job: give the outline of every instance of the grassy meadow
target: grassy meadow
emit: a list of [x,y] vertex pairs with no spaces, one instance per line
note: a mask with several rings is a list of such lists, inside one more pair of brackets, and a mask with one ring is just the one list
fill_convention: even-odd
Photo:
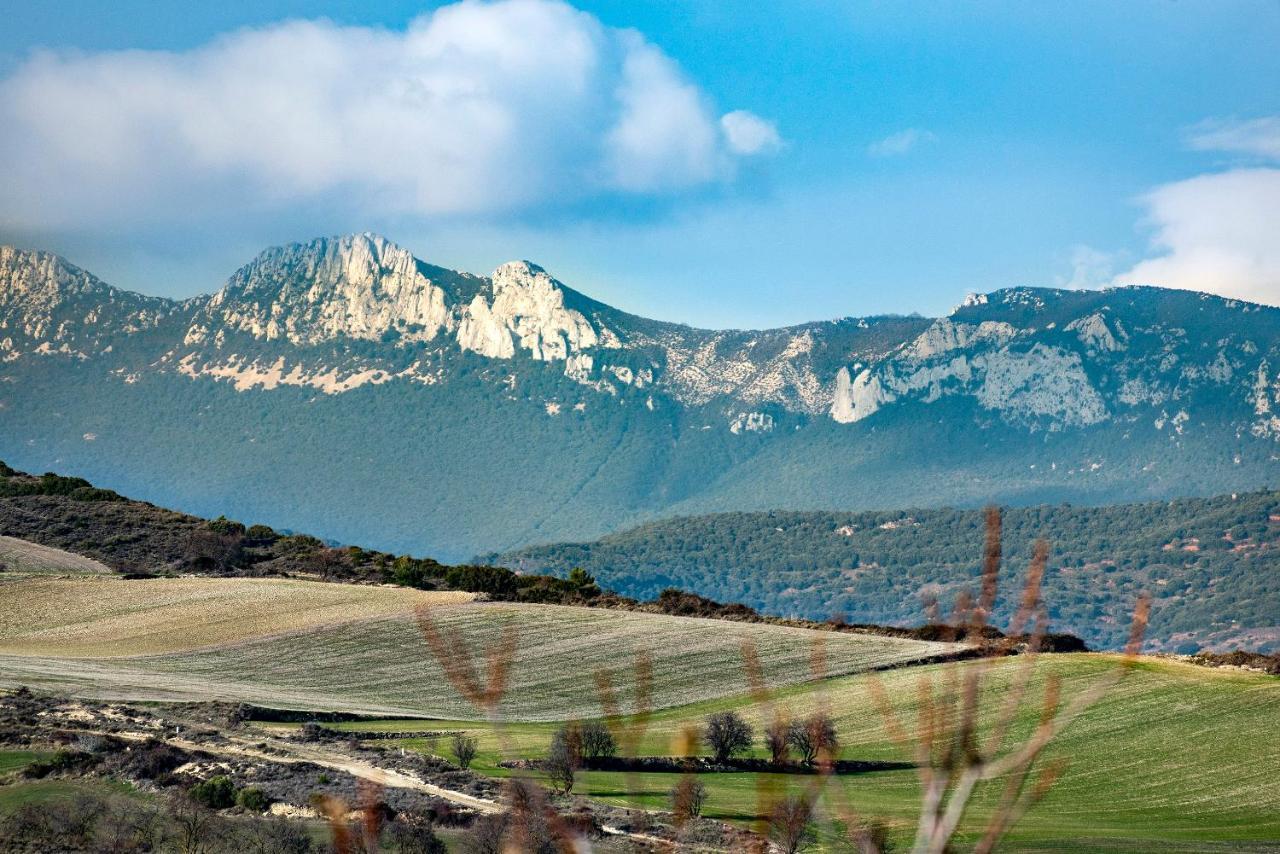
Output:
[[[1280,703],[1280,679],[1247,672],[1207,669],[1162,659],[1142,659],[1122,682],[1080,718],[1049,749],[1043,761],[1066,760],[1065,773],[1046,798],[1015,827],[1009,841],[1021,850],[1102,850],[1125,851],[1246,849],[1269,850],[1280,841],[1280,747],[1273,735]],[[825,706],[833,711],[846,760],[911,761],[911,756],[891,741],[870,696],[870,680],[878,680],[909,727],[918,713],[918,680],[944,678],[958,665],[932,665],[871,674],[859,674],[778,689],[774,702],[795,717]],[[836,803],[848,803],[860,816],[884,821],[900,844],[908,844],[917,814],[919,789],[914,768],[841,775],[829,783]],[[513,773],[498,765],[506,750],[519,757],[544,756],[556,724],[521,722],[503,725],[503,739],[489,724],[444,720],[420,721],[389,720],[335,725],[355,729],[466,731],[478,737],[480,750],[473,768],[496,777]],[[760,787],[775,793],[798,790],[815,779],[804,774],[700,773],[709,793],[704,815],[742,823],[756,820]],[[581,772],[574,791],[606,802],[666,809],[677,773]],[[699,725],[709,712],[737,708],[759,731],[763,712],[749,697],[739,695],[664,710],[654,715],[638,750],[641,755],[672,755],[683,729]],[[1033,723],[1048,678],[1062,679],[1064,697],[1074,696],[1119,664],[1115,656],[1085,654],[1042,656],[1036,665],[1027,709],[1018,722],[1024,733]],[[982,704],[989,719],[1020,670],[1021,658],[997,661],[986,683]],[[978,793],[964,828],[971,840],[992,812],[998,790],[993,786]],[[393,741],[403,747],[447,756],[449,740],[445,737]],[[823,830],[829,839],[839,825],[830,822]],[[767,756],[757,739],[754,756]]]
[[[466,731],[480,738],[475,770],[498,777],[514,773],[500,761],[544,757],[559,721],[599,717],[604,709],[594,683],[599,672],[611,673],[622,712],[632,713],[638,698],[632,666],[642,651],[652,659],[651,714],[638,744],[638,755],[679,755],[680,735],[717,710],[738,709],[758,731],[754,756],[765,756],[758,735],[767,713],[751,696],[742,647],[757,649],[771,702],[793,719],[825,707],[835,719],[845,759],[905,763],[913,757],[889,738],[870,689],[878,683],[909,728],[920,713],[920,680],[948,680],[965,668],[989,666],[981,701],[987,713],[1003,700],[1029,658],[894,667],[949,651],[949,646],[882,637],[573,607],[478,602],[410,590],[259,579],[181,579],[126,581],[115,578],[24,577],[0,582],[0,683],[60,690],[92,698],[241,700],[274,707],[359,712],[385,718],[336,727],[401,731]],[[1052,744],[1042,761],[1067,763],[1057,786],[1015,827],[1010,843],[1018,850],[1265,850],[1280,843],[1279,679],[1240,670],[1201,668],[1170,659],[1142,658],[1122,681]],[[411,610],[425,602],[453,657],[472,657],[483,676],[485,651],[506,636],[517,638],[507,691],[500,707],[500,731],[460,695],[427,648]],[[913,767],[839,775],[828,783],[826,803],[847,803],[861,816],[883,821],[900,844],[911,837],[920,793]],[[732,772],[700,774],[709,794],[704,815],[749,825],[759,817],[761,789],[776,794],[809,786],[816,778],[801,774]],[[1014,729],[1025,733],[1033,726],[1045,686],[1057,680],[1069,699],[1120,665],[1116,655],[1072,654],[1036,658],[1028,701]],[[574,792],[612,803],[664,809],[678,774],[581,772]],[[971,840],[994,807],[997,790],[989,786],[976,796],[963,831]],[[423,736],[381,743],[448,756],[448,739]],[[828,842],[840,824],[822,823]],[[29,760],[0,757],[10,768]]]

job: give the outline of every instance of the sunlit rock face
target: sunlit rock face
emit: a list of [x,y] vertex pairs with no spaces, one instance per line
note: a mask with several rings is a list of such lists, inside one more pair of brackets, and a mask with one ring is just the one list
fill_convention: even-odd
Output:
[[429,341],[456,328],[457,321],[445,289],[425,275],[423,266],[407,251],[378,236],[362,234],[269,250],[237,273],[198,316],[185,338],[190,343],[206,340],[212,329],[242,331],[262,340],[283,340],[296,345],[312,345],[341,338],[378,341],[390,335],[405,342]]
[[86,359],[107,350],[125,338],[153,330],[181,310],[181,303],[134,294],[111,287],[87,272],[50,253],[0,246],[0,360],[15,360],[24,354],[69,356],[78,359]]
[[562,361],[583,350],[595,347],[601,342],[596,330],[582,313],[566,308],[562,286],[540,268],[523,261],[504,264],[495,271],[490,281],[489,295],[478,294],[464,310],[457,337],[460,348],[493,358],[510,358],[518,347],[535,359],[545,361]]

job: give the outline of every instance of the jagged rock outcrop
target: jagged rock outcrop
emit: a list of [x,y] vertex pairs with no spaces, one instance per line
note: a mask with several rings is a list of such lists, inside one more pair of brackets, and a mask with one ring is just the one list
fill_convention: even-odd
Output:
[[0,245],[0,360],[12,361],[26,354],[37,356],[54,354],[82,359],[107,351],[124,337],[153,330],[182,308],[181,304],[168,300],[148,297],[112,288],[89,273],[48,252],[23,250]]

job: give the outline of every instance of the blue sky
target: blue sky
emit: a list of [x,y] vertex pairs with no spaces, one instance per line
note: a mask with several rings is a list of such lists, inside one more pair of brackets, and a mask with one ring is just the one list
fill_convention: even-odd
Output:
[[[432,262],[484,273],[510,258],[529,258],[590,295],[641,314],[709,326],[769,326],[852,314],[945,312],[967,293],[1018,284],[1089,286],[1137,280],[1280,303],[1280,179],[1280,4],[1273,2],[878,3],[578,2],[576,12],[552,3],[472,4],[462,12],[421,3],[273,2],[192,4],[123,2],[0,3],[0,180],[13,189],[0,203],[0,241],[54,249],[119,286],[177,296],[215,289],[233,269],[266,245],[328,233],[379,230]],[[739,115],[747,134],[734,136],[727,114]],[[289,29],[282,20],[330,22]]]

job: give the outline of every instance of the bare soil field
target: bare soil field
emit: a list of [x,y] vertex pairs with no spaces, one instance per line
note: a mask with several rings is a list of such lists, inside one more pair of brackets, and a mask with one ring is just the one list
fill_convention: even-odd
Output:
[[410,613],[419,605],[451,605],[472,601],[474,594],[459,592],[426,592],[403,588],[345,585],[282,579],[219,578],[171,578],[132,580],[109,576],[98,578],[31,578],[0,581],[0,654],[98,658],[177,653],[213,646],[242,643],[256,638]]

